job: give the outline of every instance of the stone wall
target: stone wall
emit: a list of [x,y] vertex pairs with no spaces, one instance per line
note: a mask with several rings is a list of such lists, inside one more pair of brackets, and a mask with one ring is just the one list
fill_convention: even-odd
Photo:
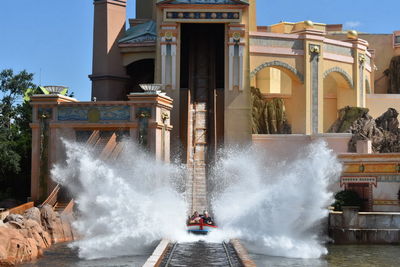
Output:
[[359,212],[359,207],[343,207],[343,212],[331,212],[329,216],[329,234],[330,236],[336,244],[395,244],[400,243],[400,213],[378,212]]
[[77,235],[74,231],[71,225],[74,218],[72,214],[60,214],[54,211],[51,206],[45,205],[41,209],[34,207],[25,211],[24,215],[14,214],[9,214],[4,220],[0,220],[0,266],[14,266],[20,263],[33,260],[42,255],[45,249],[56,243],[72,241],[76,239]]

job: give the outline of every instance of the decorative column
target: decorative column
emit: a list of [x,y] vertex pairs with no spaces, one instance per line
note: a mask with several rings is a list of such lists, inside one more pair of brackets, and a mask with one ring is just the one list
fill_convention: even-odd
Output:
[[50,177],[50,169],[57,160],[57,146],[59,146],[59,142],[57,134],[57,129],[52,127],[52,124],[57,121],[57,107],[60,103],[71,102],[76,102],[75,99],[55,94],[50,95],[36,95],[31,97],[31,104],[33,109],[32,114],[32,122],[30,126],[32,130],[32,155],[31,178],[31,194],[32,200],[36,202],[44,200],[54,188],[55,184]]
[[323,57],[320,56],[323,54],[323,43],[325,36],[325,32],[314,28],[314,23],[311,21],[304,21],[302,27],[299,31],[293,33],[299,34],[304,41],[304,74],[305,102],[306,110],[304,132],[307,135],[311,135],[323,133],[323,101],[323,70]]
[[170,124],[170,114],[172,107],[172,99],[162,94],[152,93],[136,93],[128,95],[129,105],[134,106],[136,119],[138,124],[138,129],[136,138],[138,143],[152,154],[155,155],[155,158],[162,161],[169,162],[170,160],[170,134],[172,127]]
[[243,91],[244,87],[244,64],[245,42],[245,25],[239,24],[228,24],[229,30],[229,40],[228,44],[229,50],[229,58],[228,62],[229,66],[229,91],[236,90]]
[[161,47],[161,81],[165,88],[166,89],[175,89],[177,85],[176,81],[177,73],[176,67],[177,57],[177,23],[170,23],[161,25],[160,37],[161,39],[160,45]]
[[347,35],[347,40],[345,41],[353,44],[353,56],[354,60],[353,69],[353,79],[354,87],[356,90],[357,107],[366,107],[365,79],[365,70],[367,57],[366,55],[368,46],[368,42],[359,38],[357,31],[349,31]]
[[320,101],[319,82],[320,84],[319,77],[319,62],[321,50],[321,45],[310,44],[309,46],[311,74],[311,130],[313,135],[319,133],[320,115],[320,105],[323,103]]

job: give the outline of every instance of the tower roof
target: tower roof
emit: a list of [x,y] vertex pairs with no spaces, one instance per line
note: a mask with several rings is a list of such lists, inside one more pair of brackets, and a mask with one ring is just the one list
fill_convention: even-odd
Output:
[[124,37],[119,40],[119,43],[134,43],[151,42],[156,41],[157,36],[156,31],[156,23],[153,21],[149,21],[144,23],[136,25],[128,29],[125,34]]

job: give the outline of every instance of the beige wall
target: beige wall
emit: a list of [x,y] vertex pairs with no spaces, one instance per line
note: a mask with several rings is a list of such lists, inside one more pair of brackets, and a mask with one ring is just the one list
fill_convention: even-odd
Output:
[[367,107],[370,111],[370,115],[375,118],[379,117],[381,115],[385,112],[386,112],[388,108],[394,108],[398,111],[400,111],[400,95],[390,94],[368,94],[367,97]]
[[393,40],[393,34],[360,34],[359,37],[369,42],[369,49],[375,50],[375,57],[374,62],[377,68],[375,71],[375,81],[374,85],[376,94],[383,94],[387,93],[388,85],[388,81],[387,77],[383,73],[389,66],[391,60],[394,55]]
[[96,97],[99,100],[124,100],[126,97],[125,83],[127,78],[125,69],[123,66],[121,53],[117,42],[123,35],[125,31],[126,15],[126,0],[119,1],[121,2],[111,1],[98,1],[94,2],[94,28],[93,51],[93,68],[91,77],[92,81],[92,97]]

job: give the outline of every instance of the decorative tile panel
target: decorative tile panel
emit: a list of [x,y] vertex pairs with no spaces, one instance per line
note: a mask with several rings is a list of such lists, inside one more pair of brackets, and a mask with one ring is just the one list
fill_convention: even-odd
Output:
[[164,10],[164,20],[167,21],[187,22],[194,21],[198,22],[199,21],[227,22],[240,22],[241,16],[241,10],[231,11],[220,11],[214,10],[216,11],[211,12],[196,10]]
[[340,55],[352,57],[353,56],[352,49],[347,47],[345,47],[329,44],[324,44],[324,50],[325,52]]
[[253,37],[251,38],[250,39],[250,45],[259,46],[274,47],[278,47],[289,48],[297,50],[303,50],[304,48],[304,42],[301,40],[294,40],[278,38],[264,37]]
[[130,106],[63,106],[58,108],[58,121],[87,121],[91,122],[104,121],[130,121]]

